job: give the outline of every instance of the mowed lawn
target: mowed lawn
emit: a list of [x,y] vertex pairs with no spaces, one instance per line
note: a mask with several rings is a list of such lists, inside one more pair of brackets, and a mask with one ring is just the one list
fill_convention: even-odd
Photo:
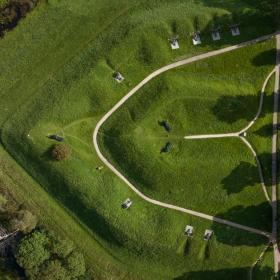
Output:
[[[154,69],[178,59],[249,39],[275,31],[273,23],[261,9],[262,1],[254,3],[225,1],[221,7],[220,1],[203,1],[195,3],[191,1],[104,1],[74,1],[51,1],[42,4],[1,41],[0,81],[1,111],[1,143],[23,169],[19,168],[5,152],[1,152],[3,175],[7,185],[18,199],[33,209],[42,219],[42,223],[51,229],[62,232],[78,244],[86,256],[88,264],[97,279],[107,278],[126,279],[169,279],[186,277],[188,273],[207,276],[209,271],[219,279],[247,278],[248,269],[258,256],[266,241],[260,237],[150,205],[136,197],[114,174],[105,168],[100,172],[95,169],[101,164],[92,146],[92,132],[97,122],[125,93]],[[65,142],[72,146],[72,159],[58,164],[49,159],[49,149],[55,143],[45,137],[50,133],[57,133],[65,136]],[[194,133],[197,126],[190,113],[188,123],[181,121],[177,134],[174,126],[174,148],[188,158],[194,148],[183,141],[179,141],[184,133]],[[265,207],[260,189],[257,184],[244,188],[247,196],[253,193],[252,188],[258,188],[252,203],[243,198],[241,208],[253,205],[258,209]],[[222,40],[218,43],[212,43],[209,32],[214,23],[224,26]],[[258,73],[255,88],[247,79],[242,91],[259,88],[270,66],[260,66],[262,74]],[[236,219],[240,212],[232,214],[236,209],[228,206],[214,208],[209,204],[209,211],[219,211],[229,219]],[[203,46],[197,48],[193,47],[189,36],[197,27],[202,31]],[[189,247],[182,233],[186,224],[194,224],[196,233]],[[242,22],[241,37],[232,38],[227,26],[237,20]],[[233,142],[229,145],[249,163],[254,164],[245,148]],[[167,39],[178,33],[180,37],[180,50],[172,53]],[[205,228],[212,228],[216,231],[209,246],[201,239]],[[234,156],[222,170],[227,177],[240,158]],[[121,71],[126,78],[121,86],[112,80],[113,70]],[[120,205],[128,196],[135,201],[130,211],[123,211]],[[146,120],[149,126],[143,123],[142,128],[152,130],[154,125],[162,135],[162,128],[157,126],[157,122]],[[256,46],[255,55],[273,47],[272,43]],[[215,154],[216,147],[223,146],[224,151],[229,147],[228,143],[214,143],[209,149]],[[158,110],[172,115],[172,111],[168,112],[153,100],[143,99],[144,105],[150,100]],[[152,152],[151,142],[135,136],[136,144],[147,145]],[[213,118],[207,122],[225,130],[232,126],[226,123],[220,126]],[[157,144],[158,134],[153,130],[156,139],[154,151],[156,155],[164,141]],[[195,198],[193,206],[208,207]],[[262,14],[266,16],[257,29],[255,25]],[[33,179],[23,180],[25,169]],[[241,222],[251,222],[249,213]],[[177,83],[171,79],[167,81],[167,87]],[[235,11],[241,16],[238,20],[232,18]],[[256,226],[269,227],[260,220]],[[242,57],[232,57],[231,65]],[[218,83],[213,83],[213,88],[220,92]],[[205,107],[202,100],[197,112]],[[235,95],[236,87],[233,83],[231,91]],[[198,88],[199,80],[191,77]],[[235,127],[248,122],[240,120]],[[189,90],[194,91],[193,85],[189,84]],[[252,171],[253,178],[257,178],[257,173]],[[182,157],[175,160],[182,164]],[[177,117],[178,126],[182,116]],[[165,194],[162,188],[158,195]],[[170,108],[176,108],[176,101]],[[218,186],[208,186],[217,190]],[[183,257],[184,248],[188,249]],[[205,143],[205,150],[209,144]]]
[[[238,138],[193,140],[186,140],[182,138],[186,135],[237,132],[246,126],[254,117],[257,112],[262,85],[267,75],[271,72],[275,58],[274,45],[274,40],[206,60],[168,72],[153,80],[136,94],[105,123],[100,134],[104,152],[129,179],[147,195],[160,200],[196,210],[225,217],[234,221],[253,226],[270,230],[270,206],[266,202],[261,186],[257,167],[251,151]],[[265,104],[261,119],[271,116],[269,109],[269,104]],[[161,153],[161,149],[169,142],[174,146],[169,153]],[[159,122],[167,120],[171,128],[169,134]],[[266,57],[261,66],[261,60],[262,56]],[[267,160],[262,163],[266,169]],[[265,175],[269,176],[268,166]]]

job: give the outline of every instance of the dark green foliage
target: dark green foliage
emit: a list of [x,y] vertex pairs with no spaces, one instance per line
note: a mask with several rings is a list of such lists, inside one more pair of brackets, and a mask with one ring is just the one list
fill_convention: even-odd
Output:
[[72,242],[53,237],[54,236],[41,231],[36,231],[27,236],[20,242],[16,255],[17,262],[25,271],[29,279],[56,280],[64,280],[77,279],[85,274],[86,270],[85,263],[83,255],[74,249]]
[[38,276],[38,279],[45,280],[67,280],[74,279],[69,276],[69,272],[64,268],[60,260],[52,260],[45,263]]
[[16,258],[19,265],[27,271],[32,271],[36,268],[43,264],[45,261],[49,259],[51,255],[50,254],[49,249],[48,251],[49,240],[45,233],[38,231],[35,232],[27,236],[20,242],[17,253],[16,254]]
[[68,240],[59,239],[59,240],[56,238],[52,238],[51,247],[52,252],[60,258],[65,258],[70,255],[73,250],[74,250],[74,246],[72,241]]
[[19,210],[15,215],[10,221],[10,227],[12,231],[18,230],[24,233],[28,233],[30,232],[36,227],[37,223],[37,217],[27,210]]
[[70,256],[67,258],[66,262],[66,266],[70,274],[72,279],[75,279],[85,274],[86,269],[85,267],[85,263],[82,254],[78,252],[72,252]]

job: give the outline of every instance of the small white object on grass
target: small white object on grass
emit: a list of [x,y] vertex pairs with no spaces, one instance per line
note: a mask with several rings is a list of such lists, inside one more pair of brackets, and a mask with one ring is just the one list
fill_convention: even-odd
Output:
[[187,225],[185,229],[185,233],[188,237],[192,237],[193,235],[193,227],[189,225]]
[[113,74],[113,78],[119,83],[121,83],[124,79],[124,77],[120,74],[122,73],[116,72]]
[[232,36],[239,36],[240,35],[240,31],[238,26],[233,26],[229,29],[231,29]]
[[210,240],[212,235],[213,235],[213,230],[207,230],[209,229],[205,230],[204,236],[204,240],[207,241],[209,241]]
[[179,49],[179,44],[178,39],[174,39],[176,38],[172,39],[171,38],[170,43],[172,50]]
[[199,33],[194,33],[192,41],[193,41],[193,45],[197,45],[201,44],[201,41]]
[[132,203],[132,202],[129,198],[127,199],[122,203],[122,207],[123,209],[127,209],[131,207]]
[[221,39],[220,32],[217,30],[215,30],[211,32],[212,37],[213,41],[217,41]]

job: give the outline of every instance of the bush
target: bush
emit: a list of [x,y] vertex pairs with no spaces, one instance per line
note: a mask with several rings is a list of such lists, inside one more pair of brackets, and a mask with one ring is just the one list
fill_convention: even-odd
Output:
[[14,218],[10,220],[10,226],[12,231],[19,230],[26,234],[27,233],[31,232],[36,226],[37,224],[37,217],[27,210],[21,210],[17,212],[15,217]]
[[33,280],[37,279],[48,280],[73,280],[79,279],[85,275],[86,271],[85,263],[83,255],[75,250],[72,242],[68,240],[63,240],[57,237],[53,234],[51,235],[46,232],[36,231],[21,240],[16,255],[16,259],[18,263],[25,271],[27,278]]
[[44,233],[37,231],[22,239],[22,241],[20,242],[16,256],[17,263],[28,272],[29,271],[33,271],[31,270],[35,269],[41,265],[47,260],[50,258],[50,253],[47,247],[49,241],[45,233]]
[[65,144],[57,144],[53,146],[51,151],[51,155],[54,160],[60,161],[65,160],[69,158],[70,158],[71,154],[71,150],[69,146]]

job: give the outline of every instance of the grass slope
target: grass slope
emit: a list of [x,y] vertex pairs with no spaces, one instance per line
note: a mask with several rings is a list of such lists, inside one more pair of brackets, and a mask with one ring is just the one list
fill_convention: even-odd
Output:
[[[241,267],[249,267],[259,253],[265,242],[262,238],[238,231],[222,228],[207,222],[152,206],[135,197],[111,172],[105,169],[101,172],[94,170],[100,163],[91,144],[92,131],[98,119],[134,85],[159,66],[184,57],[248,39],[275,31],[270,6],[262,7],[264,1],[251,2],[213,1],[134,1],[120,0],[116,3],[108,0],[86,1],[65,0],[61,1],[49,0],[47,5],[43,3],[0,42],[1,50],[0,103],[1,142],[13,157],[39,184],[24,180],[23,170],[17,171],[19,178],[13,179],[16,165],[7,155],[3,156],[10,164],[4,170],[2,177],[6,178],[11,191],[40,215],[44,224],[51,228],[63,232],[80,244],[87,257],[88,263],[98,277],[117,278],[171,279],[191,271],[220,271],[227,268],[237,268],[238,275],[243,279],[247,272]],[[74,151],[71,161],[56,163],[49,160],[48,151],[53,142],[44,137],[49,133],[62,133]],[[197,232],[189,259],[177,253],[184,239],[182,232],[186,223],[194,224]],[[228,25],[237,19],[232,19],[236,11],[240,16],[242,35],[236,39],[229,35]],[[215,24],[223,24],[223,36],[221,42],[213,45],[209,33],[215,20]],[[206,227],[214,227],[215,234],[210,251],[200,237]],[[192,47],[190,38],[185,38],[198,27],[202,32],[203,45],[198,48]],[[167,39],[176,34],[180,35],[180,51],[171,52]],[[130,196],[136,202],[130,212],[120,210],[120,203]],[[118,86],[112,79],[113,70],[120,70],[125,75],[125,82]],[[108,262],[110,268],[106,275],[101,267],[108,267]],[[236,271],[227,276],[234,279]]]
[[[241,223],[270,230],[270,207],[266,201],[259,182],[259,174],[253,157],[249,149],[238,139],[184,140],[184,135],[236,132],[243,128],[255,116],[258,107],[260,90],[263,82],[273,67],[269,62],[273,63],[275,56],[274,49],[274,39],[272,41],[240,50],[203,61],[168,72],[150,82],[133,97],[105,123],[100,136],[105,152],[116,165],[123,172],[145,193],[152,197],[160,200],[214,215],[219,215]],[[263,122],[271,119],[271,109],[267,103],[261,118]],[[173,148],[169,154],[163,154],[159,152],[168,141],[173,144]],[[168,120],[172,130],[169,134],[158,123],[163,120]],[[264,59],[262,64],[256,62],[262,55]],[[243,63],[236,63],[237,56]],[[265,175],[268,175],[269,164]],[[266,166],[267,160],[262,164]]]

